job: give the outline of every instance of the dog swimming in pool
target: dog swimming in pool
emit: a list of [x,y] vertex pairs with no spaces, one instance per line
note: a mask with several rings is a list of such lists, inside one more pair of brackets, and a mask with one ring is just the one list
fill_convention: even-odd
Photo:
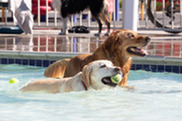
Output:
[[107,33],[104,35],[108,35],[110,32],[110,22],[108,18],[108,0],[53,0],[52,6],[59,12],[61,17],[62,17],[63,21],[63,28],[61,33],[60,34],[60,35],[64,35],[68,33],[68,17],[73,14],[79,13],[86,9],[90,10],[91,14],[92,14],[93,18],[95,18],[99,26],[99,30],[97,34],[94,35],[99,36],[102,30],[102,21],[104,21],[106,23],[107,27]]
[[[82,72],[77,73],[75,76],[66,78],[58,79],[40,79],[32,82],[26,85],[22,88],[20,89],[22,92],[39,91],[50,93],[57,93],[75,91],[82,91],[90,89],[94,89],[98,90],[99,89],[110,88],[115,87],[120,83],[122,75],[121,68],[116,66],[114,66],[112,62],[107,60],[98,60],[92,62],[87,65],[85,65],[82,71]],[[121,77],[117,78],[119,74],[119,76]]]

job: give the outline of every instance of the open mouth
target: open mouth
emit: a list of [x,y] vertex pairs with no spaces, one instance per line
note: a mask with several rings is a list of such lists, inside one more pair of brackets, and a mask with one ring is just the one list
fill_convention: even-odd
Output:
[[142,48],[134,47],[128,47],[127,50],[128,53],[138,56],[144,56],[149,54],[144,50]]
[[102,82],[106,85],[108,85],[112,87],[116,87],[117,85],[117,84],[112,82],[111,79],[111,77],[104,77],[102,80]]

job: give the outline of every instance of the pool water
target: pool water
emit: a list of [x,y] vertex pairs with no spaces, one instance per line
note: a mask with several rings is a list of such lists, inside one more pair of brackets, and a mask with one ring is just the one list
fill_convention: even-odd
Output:
[[[37,79],[44,78],[43,75],[45,68],[35,67],[16,65],[0,65],[0,117],[1,121],[164,121],[181,121],[182,117],[182,75],[178,74],[162,73],[156,73],[141,71],[130,71],[130,76],[128,80],[128,85],[135,87],[135,90],[128,90],[118,87],[114,89],[94,90],[75,92],[54,94],[36,93],[22,93],[18,90],[24,85],[32,81]],[[11,77],[17,78],[21,82],[17,84],[9,84],[8,82]]]

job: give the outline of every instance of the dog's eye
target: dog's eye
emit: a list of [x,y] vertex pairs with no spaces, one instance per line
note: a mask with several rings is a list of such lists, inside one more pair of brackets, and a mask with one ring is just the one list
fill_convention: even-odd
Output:
[[104,65],[101,65],[100,68],[106,68],[106,67],[105,63]]
[[130,39],[134,39],[135,37],[132,33],[128,33],[127,35]]

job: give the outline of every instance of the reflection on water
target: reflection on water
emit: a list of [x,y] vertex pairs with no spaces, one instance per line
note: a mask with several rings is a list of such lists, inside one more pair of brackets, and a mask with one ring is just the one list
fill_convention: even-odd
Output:
[[0,50],[3,51],[7,51],[5,50],[12,51],[16,51],[41,52],[92,52],[101,44],[103,40],[100,40],[94,37],[84,37],[80,38],[76,37],[55,37],[43,36],[39,36],[37,37],[22,37],[4,38],[0,38]]
[[[100,39],[101,38],[91,37],[73,37],[47,36],[33,36],[29,37],[1,37],[0,40],[0,51],[6,51],[35,52],[47,52],[45,53],[52,52],[56,52],[54,53],[61,52],[78,52],[89,53],[94,51],[106,38],[104,37]],[[165,56],[176,57],[181,57],[182,55],[182,42],[178,39],[172,39],[168,38],[170,39],[164,39],[156,40],[158,39],[153,39],[145,49],[148,51],[149,55]]]

